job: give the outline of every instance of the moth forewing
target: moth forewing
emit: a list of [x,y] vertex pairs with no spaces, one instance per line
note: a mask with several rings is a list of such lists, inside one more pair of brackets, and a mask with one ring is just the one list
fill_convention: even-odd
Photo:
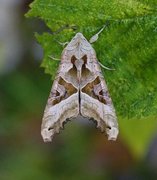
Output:
[[77,33],[71,41],[65,48],[63,51],[61,61],[57,75],[53,83],[52,89],[45,110],[41,129],[41,133],[44,141],[51,141],[54,134],[59,132],[60,128],[62,128],[64,123],[67,119],[81,115],[90,119],[92,118],[97,121],[97,125],[103,133],[105,131],[108,136],[108,140],[116,140],[118,133],[118,125],[114,107],[112,101],[108,92],[107,86],[102,74],[99,64],[97,60],[95,52],[91,45],[85,38],[81,33]]

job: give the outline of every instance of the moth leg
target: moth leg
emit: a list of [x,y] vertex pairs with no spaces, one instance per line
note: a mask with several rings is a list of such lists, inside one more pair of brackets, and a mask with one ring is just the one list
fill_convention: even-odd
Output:
[[57,40],[55,41],[59,43],[57,44],[59,44],[64,47],[66,45],[70,43],[68,42],[61,42]]
[[98,40],[99,36],[100,33],[108,26],[108,22],[106,23],[105,24],[98,32],[98,33],[95,34],[95,35],[90,38],[89,42],[92,43],[96,42]]
[[59,59],[49,55],[48,57],[52,59],[52,60],[59,61],[61,60]]
[[105,66],[100,62],[98,62],[101,67],[107,70],[114,70],[116,69],[109,68]]

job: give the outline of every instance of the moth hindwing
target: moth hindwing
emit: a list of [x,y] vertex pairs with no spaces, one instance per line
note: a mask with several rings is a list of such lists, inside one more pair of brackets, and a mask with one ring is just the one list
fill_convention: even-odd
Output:
[[73,38],[69,44],[65,47],[62,53],[61,60],[58,71],[51,90],[45,110],[42,122],[41,131],[42,136],[45,142],[47,141],[51,141],[55,133],[58,133],[63,126],[63,124],[67,119],[76,117],[79,115],[86,117],[90,119],[94,119],[97,123],[97,127],[103,132],[105,131],[108,137],[108,140],[116,140],[118,133],[118,126],[117,119],[113,105],[108,91],[107,86],[102,74],[96,55],[95,51],[91,45],[81,33],[77,33]]

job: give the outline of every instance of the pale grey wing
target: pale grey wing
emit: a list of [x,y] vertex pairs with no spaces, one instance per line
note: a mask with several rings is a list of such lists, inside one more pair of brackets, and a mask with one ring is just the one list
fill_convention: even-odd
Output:
[[50,94],[44,113],[43,120],[42,119],[41,134],[42,136],[44,141],[47,142],[52,140],[53,136],[55,133],[59,133],[60,128],[63,128],[63,123],[67,121],[66,120],[70,118],[75,117],[79,114],[79,110],[78,93],[77,89],[73,87],[73,85],[65,81],[60,77],[54,81]]
[[100,67],[96,60],[91,63],[91,72],[93,72],[93,77],[95,77],[95,79],[94,79],[85,85],[81,90],[81,112],[82,116],[86,117],[91,118],[97,121],[97,127],[99,127],[100,128],[102,132],[106,131],[109,140],[116,140],[118,133],[118,125],[114,107],[108,91],[106,83],[102,76]]

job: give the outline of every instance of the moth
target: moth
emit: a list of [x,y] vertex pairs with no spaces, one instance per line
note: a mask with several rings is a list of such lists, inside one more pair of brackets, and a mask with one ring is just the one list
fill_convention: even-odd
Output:
[[97,127],[103,132],[105,131],[108,137],[108,140],[116,140],[118,133],[118,125],[114,107],[110,96],[108,90],[106,83],[102,74],[99,62],[96,57],[96,53],[92,46],[87,40],[81,33],[77,33],[68,44],[64,49],[61,56],[61,60],[57,74],[52,86],[52,87],[45,110],[42,122],[41,129],[41,134],[45,142],[51,141],[55,133],[59,133],[60,129],[63,128],[63,124],[69,119],[76,118],[80,115],[89,119],[94,119],[97,123]]

